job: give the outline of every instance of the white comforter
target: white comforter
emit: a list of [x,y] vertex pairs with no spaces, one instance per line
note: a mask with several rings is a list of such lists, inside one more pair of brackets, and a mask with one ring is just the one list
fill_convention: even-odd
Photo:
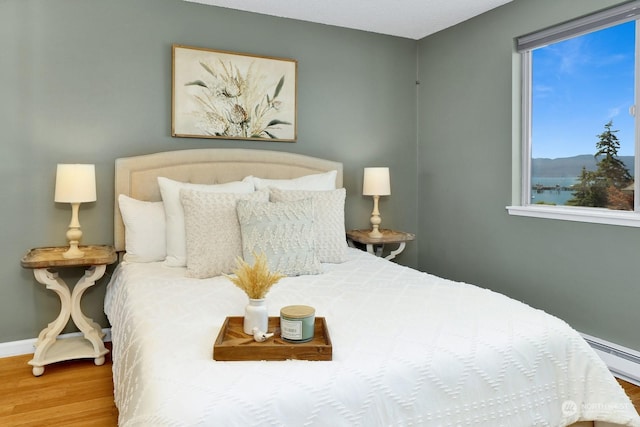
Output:
[[225,277],[202,280],[184,278],[184,270],[153,264],[121,264],[108,287],[105,309],[112,326],[115,396],[122,426],[388,426],[420,425],[439,426],[562,426],[581,420],[600,420],[622,425],[640,426],[640,419],[626,396],[603,363],[578,334],[563,321],[494,292],[421,273],[350,248],[348,261],[342,264],[324,264],[324,274],[283,279],[267,294],[270,315],[277,316],[281,307],[294,303],[315,306],[317,315],[326,317],[333,344],[333,361],[219,362],[212,360],[212,345],[226,316],[242,316],[248,298]]

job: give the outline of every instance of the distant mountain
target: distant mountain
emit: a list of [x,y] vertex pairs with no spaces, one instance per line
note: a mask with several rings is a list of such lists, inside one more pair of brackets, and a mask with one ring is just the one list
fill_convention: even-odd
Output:
[[[579,177],[583,166],[590,170],[596,170],[596,166],[597,162],[593,155],[586,154],[572,157],[551,159],[545,158],[538,158],[532,159],[532,176],[539,177]],[[625,165],[630,172],[632,176],[635,176],[634,169],[634,156],[620,156],[619,158]]]

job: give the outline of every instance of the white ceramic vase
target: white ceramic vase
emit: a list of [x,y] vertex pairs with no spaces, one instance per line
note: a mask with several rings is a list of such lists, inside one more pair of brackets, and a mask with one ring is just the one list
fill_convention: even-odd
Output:
[[266,302],[266,299],[250,299],[248,304],[245,309],[243,328],[245,334],[253,335],[253,328],[256,327],[259,331],[266,332],[268,331],[268,314]]

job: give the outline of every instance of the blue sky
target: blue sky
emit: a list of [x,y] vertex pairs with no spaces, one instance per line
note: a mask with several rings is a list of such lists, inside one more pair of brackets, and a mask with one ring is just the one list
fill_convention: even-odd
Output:
[[604,126],[609,120],[613,120],[612,130],[620,130],[616,134],[621,144],[619,155],[634,155],[634,124],[628,108],[634,104],[634,47],[635,21],[627,23],[537,49],[533,53],[533,67],[532,158],[551,158],[568,157],[580,154],[594,154],[598,135],[604,131]]

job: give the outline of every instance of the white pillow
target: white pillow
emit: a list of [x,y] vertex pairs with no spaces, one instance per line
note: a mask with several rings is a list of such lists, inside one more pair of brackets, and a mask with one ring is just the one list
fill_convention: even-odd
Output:
[[243,200],[238,201],[237,208],[238,218],[242,235],[242,250],[245,261],[251,265],[255,262],[253,254],[265,253],[270,270],[289,276],[295,276],[309,274],[317,274],[321,272],[321,266],[315,252],[314,215],[314,202],[310,199],[289,202],[271,203],[259,203]]
[[201,184],[184,183],[176,181],[163,177],[158,177],[158,182],[164,205],[166,221],[166,237],[167,253],[165,263],[167,266],[178,267],[186,266],[186,254],[185,231],[184,214],[182,205],[180,199],[180,190],[184,188],[206,192],[219,193],[250,193],[254,191],[253,183],[247,182],[243,182],[237,181],[228,183],[211,185]]
[[242,257],[242,241],[239,223],[236,212],[236,205],[239,200],[250,200],[256,202],[268,203],[269,191],[260,191],[252,193],[215,193],[186,189],[181,189],[181,200],[184,207],[184,216],[186,231],[186,273],[187,277],[204,278],[218,276],[224,273],[231,273],[236,267],[236,260],[238,256]]
[[346,261],[347,248],[344,211],[346,192],[344,188],[328,191],[309,191],[283,190],[272,188],[270,192],[270,201],[275,202],[282,202],[299,200],[309,198],[314,201],[314,230],[316,237],[316,252],[320,262],[333,263],[341,263]]
[[166,255],[165,226],[165,215],[163,202],[152,202],[142,201],[120,194],[118,197],[118,202],[123,221],[125,228],[125,248],[126,252],[123,259],[129,262],[152,262],[164,260]]
[[314,190],[318,191],[327,190],[332,190],[336,188],[336,182],[337,170],[333,170],[325,173],[308,175],[297,178],[289,179],[265,179],[252,176],[245,177],[242,181],[245,182],[252,182],[256,190],[258,190],[269,188],[276,188],[288,190]]

